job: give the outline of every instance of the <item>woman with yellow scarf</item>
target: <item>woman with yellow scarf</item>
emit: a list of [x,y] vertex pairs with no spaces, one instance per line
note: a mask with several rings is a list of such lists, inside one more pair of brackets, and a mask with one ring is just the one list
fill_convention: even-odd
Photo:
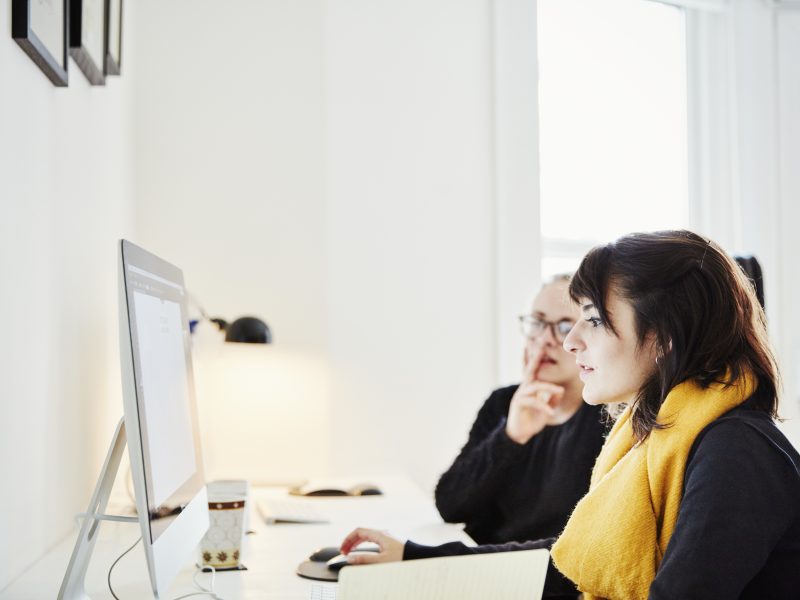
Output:
[[586,599],[640,600],[745,598],[763,600],[800,598],[800,456],[775,426],[780,382],[774,355],[767,338],[764,312],[742,270],[716,244],[686,230],[629,235],[589,252],[570,283],[570,295],[581,305],[582,317],[564,340],[564,348],[573,354],[581,369],[586,403],[608,405],[620,413],[595,464],[589,492],[578,503],[558,539],[469,548],[458,542],[432,548],[398,540],[374,530],[357,529],[344,540],[341,550],[346,553],[363,541],[377,542],[382,551],[375,556],[353,556],[352,563],[360,563],[551,547],[552,563],[545,586],[545,597],[581,592]]

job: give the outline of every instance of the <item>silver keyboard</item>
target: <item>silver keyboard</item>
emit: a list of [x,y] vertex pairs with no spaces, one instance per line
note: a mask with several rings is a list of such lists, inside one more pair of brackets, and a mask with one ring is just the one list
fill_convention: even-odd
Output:
[[309,506],[305,503],[290,499],[283,499],[269,498],[257,500],[257,508],[267,524],[280,523],[293,523],[322,524],[329,523],[329,519],[317,509]]

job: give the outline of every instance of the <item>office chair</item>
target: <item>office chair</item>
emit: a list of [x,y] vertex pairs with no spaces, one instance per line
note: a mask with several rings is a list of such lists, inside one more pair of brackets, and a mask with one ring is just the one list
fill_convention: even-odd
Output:
[[733,257],[753,284],[758,300],[762,307],[765,308],[764,290],[762,270],[760,265],[756,258],[752,256],[737,256]]

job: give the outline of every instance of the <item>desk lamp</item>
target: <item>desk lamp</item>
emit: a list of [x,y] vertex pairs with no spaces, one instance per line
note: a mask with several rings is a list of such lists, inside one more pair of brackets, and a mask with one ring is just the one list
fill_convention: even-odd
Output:
[[[219,330],[225,332],[225,341],[237,343],[272,344],[272,334],[268,325],[262,320],[256,317],[250,316],[246,316],[238,318],[231,323],[219,317],[210,318],[202,307],[190,293],[189,300],[198,308],[203,319],[215,324]],[[200,319],[192,319],[190,322],[190,332],[193,333]]]
[[211,319],[219,328],[221,331],[225,331],[225,342],[268,344],[272,343],[272,336],[271,331],[266,323],[257,317],[245,316],[237,319],[230,323],[222,319],[218,318]]

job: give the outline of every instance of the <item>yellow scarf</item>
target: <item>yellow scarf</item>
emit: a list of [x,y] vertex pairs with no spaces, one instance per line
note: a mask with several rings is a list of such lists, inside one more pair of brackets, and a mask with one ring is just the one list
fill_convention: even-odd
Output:
[[684,474],[689,451],[697,435],[710,423],[748,398],[756,388],[755,377],[747,375],[728,388],[715,384],[707,389],[688,381],[676,386],[668,395],[658,413],[658,422],[669,426],[665,429],[655,429],[643,444],[636,446],[630,420],[630,408],[625,410],[612,429],[595,464],[588,493],[576,506],[563,532],[551,550],[556,567],[582,590],[586,599],[605,598],[616,600],[645,600],[674,529],[681,502]]

